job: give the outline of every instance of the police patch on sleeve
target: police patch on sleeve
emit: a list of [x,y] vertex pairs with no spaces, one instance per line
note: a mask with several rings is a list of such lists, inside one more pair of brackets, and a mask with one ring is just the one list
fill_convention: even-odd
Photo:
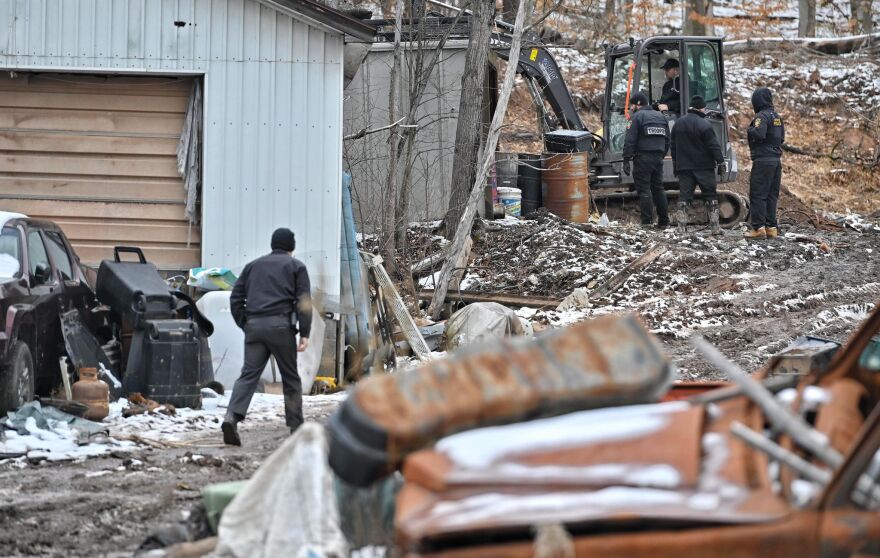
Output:
[[775,118],[773,121],[773,126],[778,127],[782,125],[782,120],[779,118]]
[[761,123],[761,118],[756,118],[753,123],[753,127],[759,127]]
[[664,127],[646,127],[646,134],[648,135],[661,136],[665,136],[667,132],[668,128]]

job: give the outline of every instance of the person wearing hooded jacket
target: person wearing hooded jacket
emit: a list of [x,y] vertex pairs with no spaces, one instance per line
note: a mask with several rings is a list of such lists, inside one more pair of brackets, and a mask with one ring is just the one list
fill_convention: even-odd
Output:
[[[297,352],[305,351],[308,346],[312,319],[310,280],[305,264],[292,256],[295,246],[295,235],[289,228],[279,228],[273,232],[271,239],[271,253],[254,260],[245,266],[234,286],[230,298],[230,309],[236,324],[245,332],[244,361],[240,376],[235,382],[221,429],[226,445],[242,445],[236,425],[245,418],[250,403],[270,356],[274,357],[279,367],[283,388],[286,423],[292,433],[303,423],[302,402],[302,383],[297,371]],[[300,342],[296,344],[296,333],[300,334]]]
[[781,186],[781,163],[782,147],[785,137],[785,128],[783,120],[774,108],[771,90],[765,87],[755,89],[751,100],[756,115],[748,129],[748,141],[753,165],[750,180],[749,196],[751,221],[751,228],[744,233],[746,239],[761,239],[778,237],[777,204]]
[[686,233],[688,211],[697,184],[708,204],[708,218],[712,235],[721,235],[722,231],[719,221],[719,212],[717,192],[716,167],[719,173],[723,172],[725,160],[717,137],[712,127],[705,119],[706,103],[702,96],[694,96],[691,101],[688,113],[677,121],[671,132],[671,149],[674,173],[678,177],[680,193],[676,219],[679,232]]
[[628,175],[632,174],[635,188],[638,191],[642,226],[650,226],[653,222],[655,206],[658,218],[657,228],[666,228],[669,224],[668,207],[666,195],[663,186],[663,160],[670,145],[669,125],[665,117],[650,106],[646,95],[640,92],[632,96],[630,103],[634,112],[627,126],[623,152],[623,172]]

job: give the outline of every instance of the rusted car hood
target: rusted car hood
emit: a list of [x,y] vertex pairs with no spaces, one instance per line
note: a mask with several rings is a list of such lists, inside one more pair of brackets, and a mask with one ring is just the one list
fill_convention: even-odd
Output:
[[596,523],[711,524],[766,522],[784,517],[791,508],[772,494],[764,478],[753,478],[753,471],[766,469],[755,461],[763,460],[726,434],[726,425],[732,419],[745,420],[750,410],[747,404],[738,401],[714,408],[710,418],[703,407],[683,402],[667,403],[592,410],[552,418],[461,433],[442,439],[433,449],[415,453],[408,458],[403,469],[406,482],[397,503],[397,531],[403,540],[412,542],[484,532],[527,531],[537,524],[558,523],[583,527]]

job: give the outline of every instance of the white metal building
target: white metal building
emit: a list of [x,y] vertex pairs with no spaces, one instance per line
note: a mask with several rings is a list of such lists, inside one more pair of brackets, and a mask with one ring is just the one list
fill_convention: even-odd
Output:
[[[297,233],[297,254],[306,261],[319,286],[333,298],[339,293],[339,259],[343,66],[344,37],[370,40],[373,30],[357,20],[309,0],[0,0],[0,208],[55,220],[64,228],[85,263],[97,263],[117,244],[138,244],[161,269],[184,269],[196,265],[238,267],[268,250],[268,239],[275,226],[289,226]],[[195,225],[186,218],[184,181],[178,175],[177,150],[195,80],[203,87],[200,211]]]

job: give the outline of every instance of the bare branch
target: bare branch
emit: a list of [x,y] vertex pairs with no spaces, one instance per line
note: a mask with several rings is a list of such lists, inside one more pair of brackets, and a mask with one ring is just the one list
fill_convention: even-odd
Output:
[[385,126],[371,129],[364,128],[355,133],[344,136],[342,140],[350,140],[357,139],[376,133],[397,127],[402,128],[419,128],[419,125],[406,125],[402,124],[407,118],[403,117],[395,122]]

